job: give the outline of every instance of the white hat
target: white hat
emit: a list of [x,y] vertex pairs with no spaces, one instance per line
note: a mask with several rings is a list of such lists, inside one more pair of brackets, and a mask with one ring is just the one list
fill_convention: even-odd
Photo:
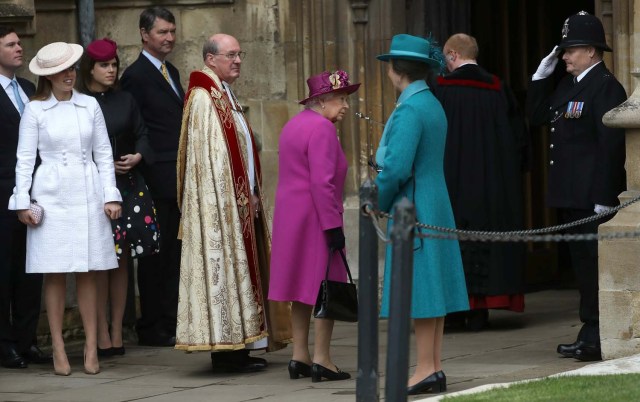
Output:
[[55,42],[45,46],[38,51],[36,55],[31,61],[29,65],[29,70],[34,74],[40,76],[49,76],[60,72],[74,65],[82,56],[83,50],[82,46],[77,44],[61,42]]

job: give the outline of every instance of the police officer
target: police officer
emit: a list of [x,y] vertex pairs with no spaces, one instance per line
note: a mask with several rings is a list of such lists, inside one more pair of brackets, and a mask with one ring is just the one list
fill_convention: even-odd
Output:
[[[611,51],[605,40],[604,31],[601,21],[596,17],[582,11],[564,20],[561,43],[542,60],[530,83],[527,101],[528,114],[532,125],[550,124],[549,172],[547,195],[547,205],[558,209],[560,222],[570,222],[607,211],[618,204],[618,196],[625,188],[625,143],[623,130],[605,127],[602,121],[603,114],[627,100],[624,89],[602,61],[604,51]],[[596,241],[569,242],[571,261],[580,292],[580,318],[583,324],[575,343],[558,345],[557,352],[564,356],[586,361],[601,360],[598,307],[598,265]],[[561,53],[568,74],[562,79],[554,90],[552,75]],[[572,233],[596,233],[598,225],[604,223],[604,218],[572,229]]]

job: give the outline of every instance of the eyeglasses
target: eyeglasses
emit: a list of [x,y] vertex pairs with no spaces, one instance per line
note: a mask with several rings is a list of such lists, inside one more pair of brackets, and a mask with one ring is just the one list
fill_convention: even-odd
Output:
[[234,60],[237,58],[235,57],[240,57],[241,60],[245,58],[246,57],[246,53],[245,51],[242,51],[238,52],[234,52],[225,54],[217,53],[213,55],[221,55],[225,57],[230,60]]

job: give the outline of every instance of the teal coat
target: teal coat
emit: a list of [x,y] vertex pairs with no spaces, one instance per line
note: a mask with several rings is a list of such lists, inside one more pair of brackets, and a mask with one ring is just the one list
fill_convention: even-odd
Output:
[[[443,161],[447,129],[446,116],[440,104],[422,79],[411,83],[400,95],[396,108],[387,122],[375,159],[382,169],[376,179],[379,193],[379,206],[382,211],[393,212],[394,205],[404,197],[415,203],[418,221],[436,226],[455,227],[453,215],[444,176]],[[411,313],[411,318],[425,318],[442,317],[448,313],[468,309],[468,299],[458,241],[415,238],[414,243],[414,266]],[[381,316],[388,317],[392,253],[390,244],[386,250],[385,272]],[[388,234],[393,223],[390,221]]]

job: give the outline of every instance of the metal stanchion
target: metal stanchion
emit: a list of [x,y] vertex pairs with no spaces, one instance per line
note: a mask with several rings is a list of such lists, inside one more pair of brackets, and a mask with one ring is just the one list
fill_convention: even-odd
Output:
[[360,189],[359,244],[359,267],[358,286],[359,300],[358,323],[358,370],[356,386],[356,402],[371,402],[379,400],[378,346],[378,239],[371,217],[362,210],[363,205],[370,205],[373,209],[377,209],[377,188],[373,181],[369,179],[363,183]]
[[391,232],[392,248],[392,257],[388,339],[386,374],[385,401],[390,402],[406,401],[407,397],[409,339],[413,265],[413,241],[416,218],[414,205],[407,198],[403,198],[400,202],[396,204]]

